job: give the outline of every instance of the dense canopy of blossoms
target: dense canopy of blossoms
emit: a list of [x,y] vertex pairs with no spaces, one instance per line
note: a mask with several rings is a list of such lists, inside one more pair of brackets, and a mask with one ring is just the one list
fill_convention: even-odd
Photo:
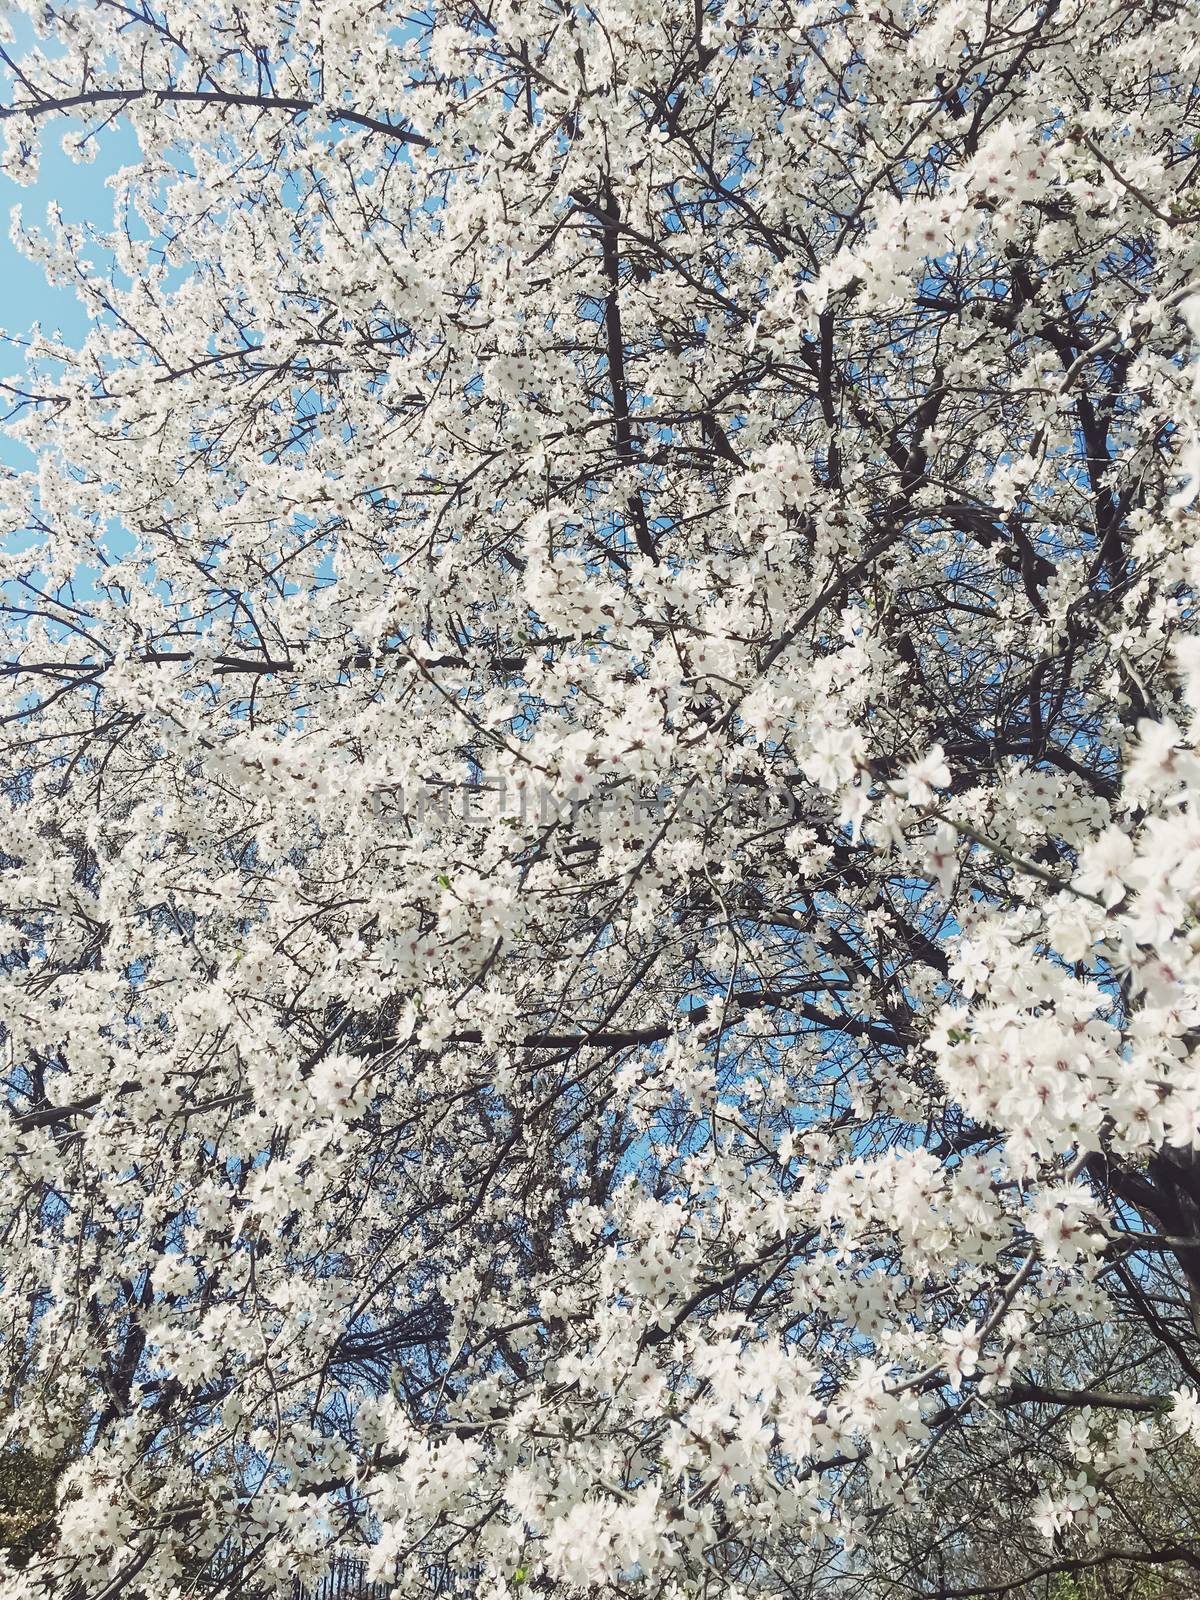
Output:
[[410,1595],[431,1566],[468,1570],[479,1593],[958,1595],[1044,1573],[1200,1567],[1161,1486],[1187,1477],[1200,1430],[1200,12],[1175,0],[432,0],[10,0],[0,19],[6,173],[29,180],[47,139],[87,162],[113,122],[135,130],[140,156],[113,180],[112,226],[14,213],[14,237],[91,315],[80,347],[34,329],[8,378],[8,431],[37,461],[5,469],[3,831],[0,847],[0,1254],[5,1444],[51,1466],[55,1513],[0,1565],[0,1597],[175,1598],[316,1577],[347,1546]]

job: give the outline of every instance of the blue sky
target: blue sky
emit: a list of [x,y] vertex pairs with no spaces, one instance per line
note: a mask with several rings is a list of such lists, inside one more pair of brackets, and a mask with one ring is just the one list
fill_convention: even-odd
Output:
[[[47,283],[41,267],[27,258],[9,238],[13,206],[20,206],[25,227],[45,227],[48,206],[56,202],[68,223],[92,223],[104,232],[112,228],[114,195],[105,180],[138,158],[137,138],[128,127],[109,128],[98,138],[96,158],[88,165],[73,162],[62,150],[63,137],[80,123],[62,117],[46,128],[37,183],[25,187],[0,174],[0,379],[20,375],[26,362],[21,342],[36,323],[48,334],[60,330],[69,343],[77,346],[88,333],[89,317],[72,287]],[[0,429],[0,465],[23,472],[35,466],[35,453]],[[10,550],[28,542],[26,535],[10,536]],[[82,573],[80,594],[91,592],[87,579]],[[99,262],[102,253],[94,250],[90,257]],[[0,418],[8,410],[0,398]]]
[[94,163],[80,166],[64,155],[60,144],[67,130],[79,124],[62,119],[47,129],[38,183],[25,188],[0,173],[0,199],[5,227],[0,241],[3,293],[0,303],[0,326],[8,333],[24,333],[37,320],[48,330],[59,327],[72,340],[84,335],[87,318],[72,289],[48,287],[39,267],[25,259],[9,239],[9,221],[13,205],[20,205],[27,223],[43,223],[49,203],[57,201],[67,220],[109,226],[113,216],[111,192],[104,180],[137,157],[136,139],[128,129],[109,129],[102,137]]
[[[48,331],[60,329],[73,343],[87,331],[87,317],[71,289],[48,287],[40,270],[14,247],[8,235],[12,207],[20,203],[26,224],[43,223],[48,205],[56,200],[68,222],[92,222],[107,228],[113,215],[111,190],[105,187],[105,179],[138,157],[137,141],[131,130],[115,120],[94,140],[95,160],[89,165],[76,164],[61,150],[63,137],[83,126],[77,118],[57,117],[43,122],[39,180],[32,186],[21,186],[0,172],[0,326],[8,334],[23,334],[37,321]],[[37,48],[55,54],[52,41],[38,39],[27,17],[9,17],[14,33],[13,50],[18,58],[28,49]],[[19,98],[7,68],[0,76],[0,102],[8,104]],[[0,363],[0,370],[7,372],[15,365],[11,358]]]
[[[96,159],[89,165],[75,164],[61,149],[62,137],[77,124],[63,119],[47,129],[38,183],[25,188],[0,173],[0,323],[5,337],[0,352],[0,376],[7,377],[23,368],[23,354],[11,340],[23,337],[36,322],[48,333],[60,328],[70,343],[80,342],[88,330],[88,318],[73,288],[47,285],[41,267],[27,259],[10,240],[10,221],[13,205],[21,205],[25,225],[44,225],[48,206],[57,201],[68,222],[91,222],[105,230],[112,224],[114,196],[104,181],[137,157],[136,139],[128,128],[108,129],[99,142]],[[11,465],[29,466],[28,453],[0,434],[0,458]]]

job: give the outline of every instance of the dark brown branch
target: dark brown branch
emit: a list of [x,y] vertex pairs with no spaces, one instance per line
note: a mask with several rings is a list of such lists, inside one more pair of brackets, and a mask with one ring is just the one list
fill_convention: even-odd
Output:
[[[74,95],[27,104],[0,107],[0,120],[16,116],[35,117],[115,103],[124,105],[148,98],[163,102],[281,110],[300,115],[319,109],[317,102],[294,97],[265,96],[218,91],[189,91],[171,88],[158,89],[140,87],[89,91]],[[325,108],[331,120],[349,123],[382,134],[391,139],[422,148],[430,148],[433,141],[413,130],[396,125],[362,112]]]
[[[605,302],[605,326],[617,456],[623,466],[632,467],[636,461],[636,448],[631,424],[624,354],[624,343],[619,303],[619,278],[620,264],[618,234],[620,220],[618,207],[610,185],[605,185],[601,233],[604,272],[610,287]],[[627,510],[633,527],[635,542],[640,552],[657,565],[659,558],[656,543],[651,533],[640,493],[635,490],[627,499]]]

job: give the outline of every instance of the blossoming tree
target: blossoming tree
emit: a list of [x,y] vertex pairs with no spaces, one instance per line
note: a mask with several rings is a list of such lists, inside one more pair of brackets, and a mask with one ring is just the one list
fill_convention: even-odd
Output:
[[86,162],[113,121],[135,129],[141,156],[114,180],[111,228],[17,215],[13,237],[90,312],[80,348],[35,332],[7,385],[9,430],[38,464],[6,473],[0,1306],[5,1334],[5,1439],[57,1471],[54,1526],[2,1571],[0,1595],[179,1596],[312,1579],[347,1545],[409,1595],[431,1565],[467,1570],[477,1591],[966,1595],[1086,1570],[1196,1572],[1186,1532],[1134,1490],[1177,1477],[1200,1439],[1200,643],[1194,624],[1200,467],[1199,14],[1176,0],[493,1],[412,8],[380,0],[16,0],[4,26],[6,172],[27,179],[47,138]]

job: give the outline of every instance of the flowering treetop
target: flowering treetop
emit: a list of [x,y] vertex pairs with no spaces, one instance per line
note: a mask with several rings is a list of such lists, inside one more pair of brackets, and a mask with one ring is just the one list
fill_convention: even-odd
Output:
[[972,1594],[998,1538],[1025,1574],[1195,1559],[1128,1496],[1200,1442],[1200,638],[1194,628],[1200,440],[1200,266],[1196,7],[1167,0],[725,5],[519,0],[410,9],[365,0],[21,0],[3,46],[6,172],[24,179],[50,137],[86,161],[114,118],[134,128],[142,155],[115,180],[111,229],[15,215],[14,236],[92,315],[79,349],[35,331],[8,386],[10,432],[37,450],[37,470],[6,475],[1,1194],[7,1440],[56,1464],[57,1510],[0,1595],[220,1594],[240,1559],[264,1585],[316,1574],[333,1547],[369,1547],[372,1574],[411,1583],[431,1562],[478,1570],[480,1590]]

